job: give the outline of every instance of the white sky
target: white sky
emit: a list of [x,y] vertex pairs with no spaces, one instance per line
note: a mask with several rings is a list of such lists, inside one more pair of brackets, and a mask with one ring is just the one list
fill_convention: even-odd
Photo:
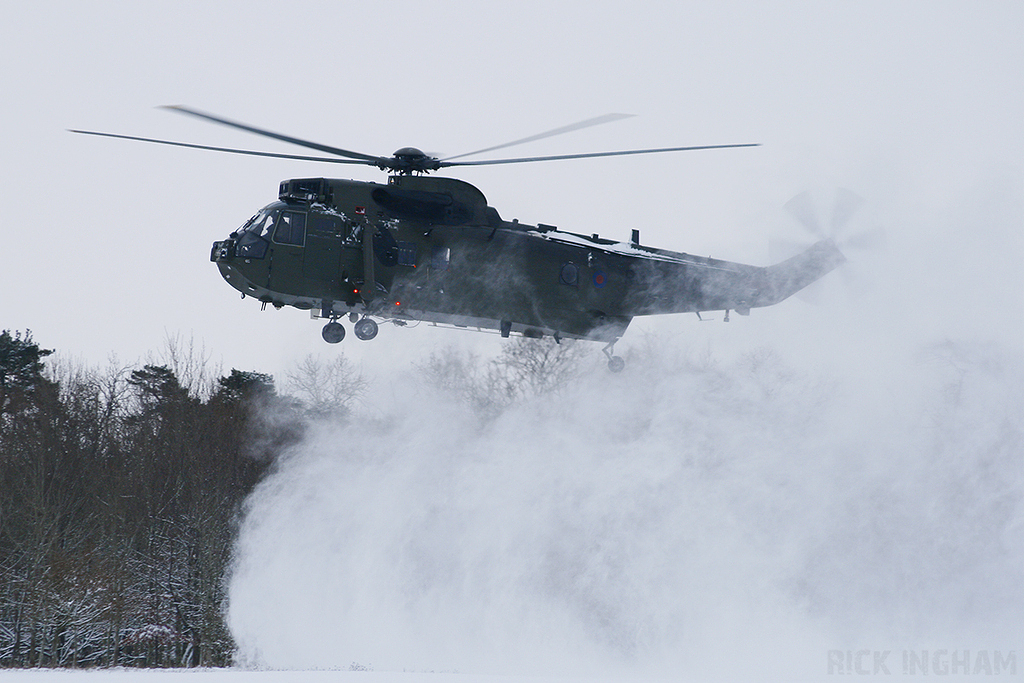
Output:
[[[767,263],[767,236],[792,229],[781,207],[804,188],[848,187],[869,201],[859,221],[888,228],[891,248],[868,312],[880,332],[903,336],[896,324],[938,336],[962,333],[1013,345],[1024,331],[1021,285],[1024,130],[1024,6],[1016,2],[435,2],[175,2],[7,3],[0,52],[0,86],[4,101],[0,191],[5,211],[0,272],[0,328],[29,329],[44,346],[101,366],[111,353],[128,363],[160,350],[169,334],[204,345],[214,363],[278,375],[306,353],[344,353],[370,370],[451,342],[497,347],[497,338],[451,331],[384,327],[375,341],[326,346],[309,314],[290,309],[261,313],[255,300],[241,301],[208,260],[209,247],[274,198],[280,179],[322,175],[384,181],[378,170],[252,158],[72,135],[64,129],[80,128],[217,145],[295,152],[299,149],[155,109],[158,104],[184,104],[296,136],[378,155],[408,145],[448,155],[488,146],[608,112],[631,112],[636,118],[516,148],[526,155],[679,145],[761,142],[761,148],[460,170],[457,176],[478,185],[503,217],[624,239],[639,226],[644,243],[744,262]],[[634,322],[622,348],[650,329],[699,344],[727,338],[740,345],[805,340],[851,316],[793,301],[725,325],[698,325],[692,316]]]

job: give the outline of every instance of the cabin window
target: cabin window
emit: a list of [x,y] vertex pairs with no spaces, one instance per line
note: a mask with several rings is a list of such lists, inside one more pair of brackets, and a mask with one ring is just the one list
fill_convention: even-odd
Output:
[[571,262],[567,262],[561,267],[559,279],[561,283],[567,285],[577,285],[578,282],[579,270],[578,266]]
[[398,257],[397,265],[416,267],[417,251],[417,245],[413,242],[397,241]]
[[307,229],[310,234],[325,238],[333,238],[340,239],[345,236],[346,228],[340,217],[327,214],[316,213],[311,211],[307,217]]
[[450,248],[445,246],[436,246],[432,248],[431,257],[431,264],[430,266],[432,270],[446,271],[448,269],[450,261]]
[[304,213],[289,211],[283,211],[277,223],[274,239],[277,243],[291,245],[301,246],[304,244],[305,232],[305,222],[306,217]]

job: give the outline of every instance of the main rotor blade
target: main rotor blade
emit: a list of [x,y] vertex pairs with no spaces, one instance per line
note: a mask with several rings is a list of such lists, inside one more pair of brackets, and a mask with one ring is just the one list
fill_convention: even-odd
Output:
[[216,123],[301,146],[336,155],[353,159],[357,159],[375,164],[379,161],[380,157],[373,156],[347,150],[300,139],[276,133],[237,122],[225,119],[179,105],[170,105],[163,108],[189,115]]
[[444,160],[447,161],[514,146],[562,134],[635,116],[631,114],[611,113],[571,124],[513,141],[478,150],[449,157]]
[[330,157],[319,157],[284,154],[210,146],[148,138],[91,131],[68,129],[74,133],[147,142],[166,145],[255,156],[297,160],[347,164],[354,164],[369,165],[373,162],[348,159],[341,159]]
[[746,144],[712,145],[650,149],[559,155],[476,161],[440,161],[440,167],[482,165],[490,165],[574,159],[632,155],[668,152],[760,146],[760,143],[748,143]]

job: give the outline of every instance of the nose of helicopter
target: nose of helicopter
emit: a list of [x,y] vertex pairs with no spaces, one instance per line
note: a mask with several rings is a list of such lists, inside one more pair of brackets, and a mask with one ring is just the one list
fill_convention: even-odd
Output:
[[244,294],[246,290],[246,280],[234,263],[235,239],[229,238],[213,242],[211,249],[210,261],[216,263],[221,276],[233,287]]
[[231,245],[232,240],[223,240],[221,241],[214,241],[211,249],[210,260],[212,262],[216,262],[229,258]]

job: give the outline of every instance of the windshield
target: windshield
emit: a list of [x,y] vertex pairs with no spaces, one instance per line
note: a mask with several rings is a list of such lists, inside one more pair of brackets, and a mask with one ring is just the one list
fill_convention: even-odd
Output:
[[250,233],[252,233],[260,237],[269,238],[276,216],[276,212],[263,209],[246,223],[241,230]]
[[237,237],[245,232],[259,219],[264,215],[265,211],[261,210],[248,219],[243,225],[233,231],[230,236],[233,237]]
[[232,232],[230,236],[234,237],[242,233],[251,225],[255,222],[260,215],[260,213],[257,213],[247,220],[243,225]]
[[238,242],[236,248],[236,255],[243,258],[252,259],[261,259],[265,257],[269,245],[268,241],[279,212],[265,207],[255,215],[233,234],[238,235]]

